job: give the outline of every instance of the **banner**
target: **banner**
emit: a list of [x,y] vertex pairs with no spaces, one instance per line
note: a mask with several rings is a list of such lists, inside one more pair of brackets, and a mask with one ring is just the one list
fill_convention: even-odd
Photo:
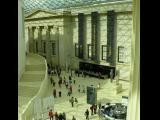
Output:
[[115,37],[114,39],[115,33],[114,34],[115,28],[115,14],[114,10],[110,10],[112,11],[107,11],[107,60],[106,58],[107,62],[108,62],[112,64],[115,62],[113,56],[114,58],[115,50],[114,48],[115,44]]
[[78,16],[78,58],[83,58],[83,51],[84,47],[83,49],[84,45],[83,47],[84,37],[84,13],[79,13]]
[[92,58],[91,56],[92,60],[96,61],[97,59],[97,37],[98,39],[97,34],[98,36],[97,26],[98,22],[97,24],[98,20],[98,12],[92,12],[91,15],[91,35],[92,49]]

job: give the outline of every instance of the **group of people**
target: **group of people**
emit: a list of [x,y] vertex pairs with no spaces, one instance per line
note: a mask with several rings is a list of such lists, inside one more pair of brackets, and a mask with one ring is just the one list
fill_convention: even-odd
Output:
[[70,102],[72,107],[74,107],[74,101],[77,105],[78,103],[78,102],[77,98],[71,97],[73,98],[69,99],[69,103]]
[[[91,115],[96,114],[97,114],[97,105],[96,104],[92,104],[91,108],[90,106],[91,114]],[[88,108],[85,112],[85,114],[86,120],[89,120],[89,112]],[[99,111],[101,108],[101,103],[99,103],[98,105]]]
[[97,111],[97,105],[96,104],[92,104],[91,108],[90,106],[91,114],[92,116],[94,112],[95,115]]
[[51,65],[47,64],[48,66],[48,74],[50,75],[57,74],[59,77],[61,73],[61,68],[58,66],[54,66],[54,67]]
[[[67,90],[67,96],[71,96],[71,95],[73,92],[72,85],[75,84],[76,80],[75,82],[75,79],[72,79],[72,70],[71,72],[71,76],[70,74],[68,80],[66,80],[65,75],[62,80],[61,74],[61,70],[59,67],[58,69],[54,69],[53,71],[58,71],[54,73],[59,74],[57,75],[59,79],[59,81],[57,81],[59,85],[60,89],[63,84],[64,84]],[[53,115],[55,118],[55,120],[66,120],[66,118],[65,113],[60,113],[59,115],[56,111],[55,114],[51,115],[53,114],[48,115],[50,116],[50,120],[53,119]],[[55,86],[56,82],[53,80],[52,75],[52,73],[50,79],[51,83],[51,85],[52,83],[54,88],[53,91],[53,95],[55,99],[57,97],[56,92],[57,92]],[[97,106],[98,105],[94,104],[90,107],[91,112],[91,116],[92,115],[97,113]],[[74,103],[78,104],[78,102],[77,98],[71,97],[71,99],[69,99],[69,103],[70,102],[72,107],[74,107]],[[81,93],[79,92],[85,93],[85,85],[80,85],[79,83],[78,88],[78,92]],[[86,120],[89,120],[89,112],[88,108],[85,112],[85,114]],[[59,90],[59,97],[63,96],[62,95],[61,90]],[[86,75],[84,71],[82,74],[82,77],[86,77]],[[76,120],[75,116],[73,116],[72,120]],[[100,88],[100,84],[99,82],[97,88]],[[99,107],[100,109],[100,104]]]
[[85,93],[85,86],[83,84],[81,89],[81,85],[79,83],[78,90],[79,94],[80,92]]
[[50,119],[50,120],[54,120],[53,118],[55,118],[55,120],[61,120],[66,120],[66,116],[65,112],[61,113],[58,114],[57,112],[53,113],[51,109],[48,113],[48,115]]

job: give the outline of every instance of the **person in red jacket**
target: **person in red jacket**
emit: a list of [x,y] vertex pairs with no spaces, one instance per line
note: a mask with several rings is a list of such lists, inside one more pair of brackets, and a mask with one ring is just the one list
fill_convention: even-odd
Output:
[[53,114],[52,109],[51,109],[48,114],[48,115],[50,119],[51,120],[53,120]]

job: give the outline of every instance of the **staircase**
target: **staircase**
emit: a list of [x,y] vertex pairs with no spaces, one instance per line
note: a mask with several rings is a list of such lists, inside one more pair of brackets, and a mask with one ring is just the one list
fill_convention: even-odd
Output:
[[27,56],[26,69],[18,83],[18,104],[19,114],[20,114],[22,113],[19,113],[23,111],[25,107],[28,103],[38,92],[40,88],[42,81],[44,80],[46,68],[45,67],[45,62],[44,58],[43,58],[40,56],[35,55],[31,54]]

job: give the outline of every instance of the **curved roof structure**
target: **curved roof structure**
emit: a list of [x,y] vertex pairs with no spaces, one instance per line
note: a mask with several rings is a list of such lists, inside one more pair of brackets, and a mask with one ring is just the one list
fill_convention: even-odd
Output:
[[77,7],[81,6],[92,5],[97,4],[110,2],[123,1],[128,1],[126,0],[24,0],[24,8],[25,14],[26,14],[32,11],[32,10],[39,9],[53,10],[60,9],[64,9],[72,7]]

